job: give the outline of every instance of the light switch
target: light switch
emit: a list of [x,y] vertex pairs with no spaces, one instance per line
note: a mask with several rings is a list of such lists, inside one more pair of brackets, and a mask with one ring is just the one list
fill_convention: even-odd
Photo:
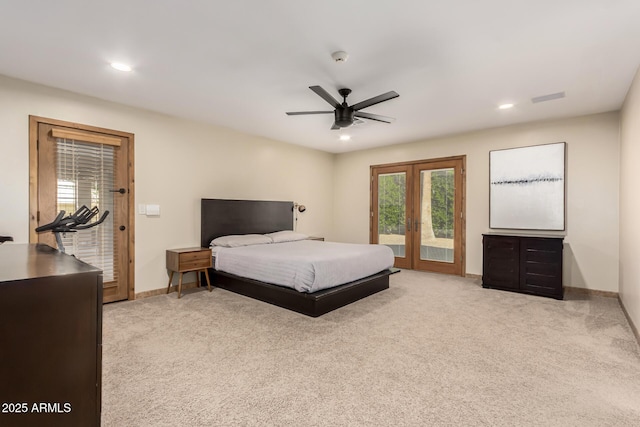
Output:
[[144,204],[139,204],[138,207],[138,214],[143,215],[147,214],[146,213],[146,205]]
[[146,205],[146,215],[149,216],[159,216],[160,214],[160,205],[156,204],[150,204]]

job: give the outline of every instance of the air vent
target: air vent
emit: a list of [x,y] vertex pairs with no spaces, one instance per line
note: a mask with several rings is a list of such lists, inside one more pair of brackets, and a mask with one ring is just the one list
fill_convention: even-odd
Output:
[[558,99],[565,98],[565,92],[557,92],[559,93],[555,93],[541,96],[535,97],[531,99],[532,103],[537,103],[549,101]]

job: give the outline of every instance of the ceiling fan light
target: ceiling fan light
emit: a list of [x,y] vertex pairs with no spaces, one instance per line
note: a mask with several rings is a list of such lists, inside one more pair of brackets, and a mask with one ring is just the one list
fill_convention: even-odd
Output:
[[110,63],[111,67],[117,70],[121,71],[128,72],[132,71],[131,65],[130,67],[129,65],[122,63],[117,62],[114,62]]
[[344,135],[340,135],[339,139],[342,141],[348,141],[352,138],[351,137],[350,135],[342,134]]
[[335,109],[334,116],[336,125],[342,128],[350,126],[354,120],[354,110],[349,107],[344,108],[340,107]]
[[506,104],[502,104],[497,107],[501,110],[503,110],[510,109],[514,107],[514,104],[512,103],[504,103]]

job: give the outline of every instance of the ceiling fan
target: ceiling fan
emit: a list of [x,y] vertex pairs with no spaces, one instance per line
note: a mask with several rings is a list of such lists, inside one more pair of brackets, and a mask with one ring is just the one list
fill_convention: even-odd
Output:
[[394,90],[374,97],[350,106],[346,102],[347,96],[351,93],[351,89],[344,88],[337,91],[343,98],[343,102],[340,103],[324,89],[319,86],[310,86],[309,88],[335,108],[335,111],[316,111],[294,112],[286,112],[287,115],[329,114],[334,113],[335,121],[331,129],[334,130],[351,126],[355,122],[359,122],[358,118],[362,118],[387,123],[394,122],[394,118],[363,112],[360,110],[385,101],[395,98],[400,96]]

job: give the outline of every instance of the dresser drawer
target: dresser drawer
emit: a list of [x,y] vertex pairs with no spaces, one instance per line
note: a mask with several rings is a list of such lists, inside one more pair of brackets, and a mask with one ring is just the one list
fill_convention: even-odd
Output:
[[488,287],[494,287],[510,289],[519,289],[519,240],[516,238],[501,236],[483,236],[484,247],[483,260],[483,274],[482,278],[483,286]]
[[521,273],[520,286],[522,291],[538,295],[549,296],[557,298],[562,298],[563,294],[562,273],[563,265],[563,242],[559,239],[535,238],[523,238],[521,242]]

